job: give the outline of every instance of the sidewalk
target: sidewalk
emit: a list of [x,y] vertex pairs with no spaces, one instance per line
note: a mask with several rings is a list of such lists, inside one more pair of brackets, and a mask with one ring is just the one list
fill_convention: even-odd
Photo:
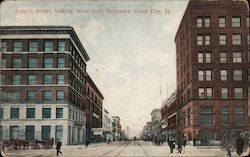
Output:
[[[56,147],[54,144],[52,149],[37,149],[19,150],[13,150],[9,151],[4,154],[2,153],[3,156],[10,157],[18,157],[35,156],[40,156],[36,154],[43,154],[43,157],[54,157],[55,155],[56,150],[55,147]],[[87,146],[82,144],[80,145],[65,145],[61,146],[61,149],[66,151],[78,149],[86,149],[86,147]],[[107,145],[107,144],[103,142],[101,143],[90,143],[87,148],[91,148],[104,145],[103,146]],[[44,152],[45,151],[47,152]]]

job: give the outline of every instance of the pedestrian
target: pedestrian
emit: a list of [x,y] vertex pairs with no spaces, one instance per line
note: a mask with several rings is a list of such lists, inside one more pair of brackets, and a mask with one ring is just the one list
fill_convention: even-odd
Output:
[[87,147],[90,143],[90,141],[87,137],[86,142],[86,149]]
[[237,154],[240,155],[243,153],[243,149],[245,144],[244,140],[240,135],[236,140],[236,146]]
[[193,146],[196,146],[196,140],[197,139],[193,138]]
[[61,147],[61,143],[59,139],[57,139],[56,147],[57,153],[57,157],[59,154],[59,152],[62,156],[62,152],[60,151]]
[[52,137],[50,142],[51,144],[51,148],[53,148],[54,142],[54,138]]
[[183,146],[185,147],[187,143],[187,141],[185,137],[183,140]]
[[177,148],[179,153],[181,153],[182,149],[182,145],[181,140],[178,140],[177,143]]
[[170,153],[173,153],[174,145],[174,141],[171,137],[169,141]]

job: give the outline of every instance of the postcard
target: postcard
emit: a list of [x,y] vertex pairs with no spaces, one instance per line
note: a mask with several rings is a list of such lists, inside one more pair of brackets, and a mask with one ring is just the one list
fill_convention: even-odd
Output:
[[0,6],[0,34],[1,46],[0,61],[1,65],[0,74],[1,81],[0,86],[0,114],[1,156],[76,156],[100,157],[105,156],[122,156],[131,157],[152,156],[232,157],[249,155],[250,147],[249,58],[249,3],[245,0],[88,0],[2,0]]

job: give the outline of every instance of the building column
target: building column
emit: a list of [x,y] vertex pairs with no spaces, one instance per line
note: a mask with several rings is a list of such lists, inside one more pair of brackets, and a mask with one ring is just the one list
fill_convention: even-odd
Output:
[[34,139],[37,140],[35,139],[40,140],[41,140],[42,128],[42,126],[40,125],[35,125],[35,134]]
[[[51,135],[50,140],[53,136],[53,139],[56,141],[57,140],[55,135],[55,131],[56,127],[55,129],[56,125],[51,125]],[[61,140],[61,142],[62,142],[62,141]]]

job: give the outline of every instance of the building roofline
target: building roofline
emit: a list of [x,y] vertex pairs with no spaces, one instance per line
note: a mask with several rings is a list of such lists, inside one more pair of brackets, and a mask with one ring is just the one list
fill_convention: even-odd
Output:
[[161,109],[153,109],[151,113],[151,115],[155,112],[159,112],[157,111],[161,112]]
[[188,11],[190,8],[191,10],[193,5],[197,5],[198,2],[198,4],[201,3],[201,4],[204,3],[209,2],[210,4],[215,3],[220,3],[229,4],[229,2],[236,3],[234,2],[242,3],[246,3],[244,4],[248,7],[246,7],[249,11],[249,5],[247,0],[189,0],[189,1],[186,8],[181,20],[176,33],[175,36],[174,41],[176,42],[177,37],[180,33],[181,30],[180,29],[182,25],[182,24],[187,17]]
[[95,84],[94,82],[89,75],[88,73],[86,78],[88,83],[89,82],[91,85],[91,87],[95,88],[94,89],[98,94],[101,98],[102,99],[104,99],[104,97],[98,88]]
[[86,61],[89,61],[90,59],[88,55],[79,38],[74,30],[74,28],[70,26],[0,26],[0,34],[2,35],[21,34],[69,34],[76,43],[78,47]]

